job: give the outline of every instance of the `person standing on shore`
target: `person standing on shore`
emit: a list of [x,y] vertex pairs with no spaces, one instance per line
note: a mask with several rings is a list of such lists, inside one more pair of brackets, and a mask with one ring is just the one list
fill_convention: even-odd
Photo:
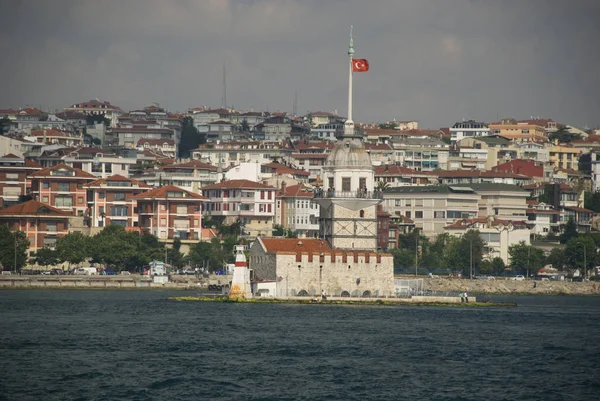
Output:
[[468,295],[466,291],[464,293],[464,298],[466,303],[470,302],[469,301],[468,299]]

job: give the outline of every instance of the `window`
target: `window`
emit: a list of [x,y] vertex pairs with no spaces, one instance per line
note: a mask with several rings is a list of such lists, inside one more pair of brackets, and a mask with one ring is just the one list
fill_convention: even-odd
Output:
[[57,230],[57,223],[55,222],[50,222],[46,223],[46,231],[51,232],[56,232]]
[[70,188],[69,183],[58,183],[58,191],[67,192],[71,189]]
[[49,201],[49,197],[47,196],[43,196],[42,201],[44,203],[48,203]]
[[349,177],[343,177],[342,180],[342,191],[346,191],[347,192],[351,191],[351,178]]
[[458,219],[462,217],[462,212],[458,211],[447,211],[447,218],[450,219]]
[[84,203],[84,198],[80,196],[80,197],[77,198],[77,203],[82,204],[80,203]]
[[400,199],[396,199],[395,202],[395,206],[401,206],[402,200]]
[[99,199],[105,199],[105,192],[99,192],[98,195],[99,195]]
[[444,219],[445,217],[445,211],[435,211],[434,214],[434,218],[437,219]]
[[128,207],[124,206],[115,206],[111,207],[111,216],[115,216],[119,217],[128,216]]
[[50,182],[47,181],[43,182],[43,189],[49,189],[49,183]]
[[330,189],[334,187],[334,179],[333,177],[329,177],[328,180],[328,188]]
[[125,199],[125,193],[123,192],[115,192],[114,195],[114,201],[124,201]]
[[110,225],[116,225],[124,227],[128,226],[127,225],[127,220],[111,220],[110,223]]
[[420,219],[424,218],[423,217],[423,211],[416,211],[415,214],[415,218]]
[[179,214],[187,214],[188,212],[188,210],[187,205],[183,204],[185,205],[177,205],[176,209],[176,213]]
[[360,210],[360,213],[359,214],[361,218],[364,218],[365,214],[364,210]]
[[166,218],[161,218],[160,223],[161,226],[165,226],[167,225]]
[[405,216],[407,218],[411,218],[411,211],[406,211]]
[[57,196],[55,199],[55,206],[58,207],[72,207],[72,197],[70,196]]
[[366,178],[362,177],[360,178],[359,179],[359,189],[364,190],[362,189],[366,189]]
[[104,213],[104,206],[100,206],[99,208],[98,206],[98,214],[100,214]]

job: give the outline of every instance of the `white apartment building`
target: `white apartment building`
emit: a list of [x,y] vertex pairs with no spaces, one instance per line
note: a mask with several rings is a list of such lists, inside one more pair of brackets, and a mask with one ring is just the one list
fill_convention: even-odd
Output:
[[289,162],[290,149],[286,143],[251,141],[233,141],[224,143],[219,142],[204,144],[192,151],[192,158],[199,161],[217,166],[226,167],[238,165],[245,162],[250,162],[264,164],[274,161],[284,161]]
[[476,169],[481,170],[485,170],[488,157],[488,149],[460,148],[462,149],[450,151],[448,159],[448,170],[456,170],[463,169],[472,170]]
[[419,171],[432,171],[438,169],[446,170],[448,167],[449,145],[444,142],[436,138],[405,138],[399,138],[391,143],[395,152],[394,159],[395,164]]
[[455,123],[450,129],[451,137],[451,141],[454,142],[459,141],[467,137],[484,137],[490,135],[490,130],[487,124],[482,122],[478,122],[473,120],[464,121]]
[[287,229],[293,230],[297,233],[299,238],[317,237],[319,232],[319,221],[320,209],[318,204],[314,199],[314,192],[313,188],[301,184],[297,185],[288,186],[283,183],[280,191],[278,192],[276,202],[275,224],[278,224]]
[[38,158],[39,163],[44,167],[51,167],[60,164],[65,164],[92,174],[100,178],[106,178],[115,175],[120,175],[128,177],[130,168],[137,163],[137,158],[128,158],[120,156],[112,152],[101,149],[88,147],[71,147],[44,151]]
[[216,183],[220,178],[216,167],[212,165],[200,162],[196,160],[192,160],[187,162],[169,165],[164,166],[157,170],[144,173],[141,177],[136,178],[152,187],[168,185],[176,186],[190,192],[199,193],[202,187]]
[[403,216],[413,220],[416,227],[426,236],[433,237],[443,232],[444,227],[461,218],[473,218],[478,215],[481,196],[469,187],[449,186],[414,186],[389,188],[383,192],[383,209],[394,217]]
[[239,219],[242,224],[243,234],[252,237],[259,235],[269,237],[272,233],[272,229],[275,213],[275,200],[276,196],[274,187],[260,183],[247,180],[228,180],[201,188],[203,196],[207,198],[204,214],[223,220],[225,224],[230,224]]

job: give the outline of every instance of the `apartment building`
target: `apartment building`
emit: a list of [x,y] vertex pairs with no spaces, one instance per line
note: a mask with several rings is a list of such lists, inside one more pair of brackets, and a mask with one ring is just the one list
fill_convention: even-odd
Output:
[[486,167],[488,156],[488,149],[462,148],[450,151],[448,159],[448,170],[470,169],[471,170],[484,170]]
[[547,134],[544,126],[534,121],[525,121],[521,122],[514,119],[508,118],[489,124],[489,129],[493,135],[499,135],[508,139],[515,140],[515,142],[527,142],[543,140],[547,140]]
[[289,163],[289,156],[290,152],[289,145],[285,142],[249,141],[232,141],[224,143],[218,142],[204,144],[192,151],[192,158],[199,161],[217,166],[227,167],[237,165],[244,162],[256,162],[260,164],[264,164],[276,161]]
[[43,151],[37,159],[44,168],[52,167],[59,164],[63,164],[86,172],[100,178],[105,178],[116,174],[125,176],[129,176],[129,171],[137,162],[137,158],[133,157],[123,157],[111,151],[98,148],[77,146],[77,147],[60,148]]
[[272,229],[275,213],[275,207],[276,189],[271,186],[248,180],[228,180],[201,188],[203,196],[207,198],[205,214],[221,220],[226,224],[232,224],[238,220],[242,223],[244,233],[252,237],[259,235],[268,236],[272,234]]
[[484,183],[510,184],[522,186],[530,184],[533,182],[533,178],[526,175],[500,171],[463,170],[455,170],[453,171],[440,171],[436,173],[440,184],[445,185],[464,185]]
[[27,159],[11,154],[7,154],[0,157],[0,208],[2,208],[18,203],[21,196],[29,194],[31,189],[31,182],[28,177],[32,174],[41,169],[42,167],[36,163]]
[[146,172],[141,176],[136,178],[153,187],[159,187],[163,185],[172,185],[195,193],[199,193],[202,187],[213,184],[219,180],[219,174],[216,167],[211,164],[203,163],[197,160],[190,160],[189,162],[172,164],[168,164],[156,170],[151,170]]
[[459,237],[463,235],[469,230],[478,230],[482,239],[485,243],[483,254],[484,259],[491,260],[499,256],[508,266],[510,259],[508,251],[510,246],[522,242],[529,245],[531,232],[525,222],[521,221],[511,221],[498,219],[491,216],[487,218],[461,219],[448,226],[444,227],[444,231],[452,235]]
[[579,170],[579,157],[581,153],[581,149],[570,145],[556,144],[548,148],[549,154],[549,161],[552,166],[556,168],[564,169],[568,169]]
[[484,137],[490,135],[490,129],[486,123],[474,121],[475,120],[464,121],[455,123],[450,129],[451,139],[452,142],[456,142],[469,137]]
[[68,131],[61,131],[54,129],[43,129],[41,130],[32,130],[30,134],[23,139],[33,142],[35,142],[46,145],[62,145],[68,147],[83,146],[83,137],[81,134]]
[[173,158],[176,157],[177,150],[174,139],[161,139],[143,138],[137,141],[136,148],[137,150],[142,151],[148,149],[165,154],[165,155]]
[[31,200],[26,202],[12,205],[0,210],[0,224],[6,224],[11,231],[23,231],[29,242],[29,256],[31,256],[38,250],[45,247],[54,248],[56,243],[57,239],[65,235],[69,232],[69,221],[72,216],[72,214],[35,200]]
[[528,202],[527,217],[527,222],[533,235],[547,236],[549,234],[559,235],[561,231],[561,211],[554,209],[551,205],[541,202],[529,200]]
[[517,185],[498,183],[479,183],[467,185],[480,196],[478,217],[485,218],[492,216],[500,220],[517,221],[522,221],[527,219],[526,210],[527,212],[527,199],[530,193],[522,187]]
[[389,188],[393,187],[427,185],[434,185],[438,183],[438,179],[436,173],[431,173],[418,171],[405,167],[394,165],[384,165],[375,167],[375,180],[376,186],[383,186]]
[[436,185],[434,186],[416,186],[388,188],[383,193],[383,210],[391,214],[392,221],[396,216],[403,216],[413,221],[416,228],[422,231],[425,236],[433,237],[444,231],[444,227],[461,218],[473,218],[478,215],[481,196],[468,186],[446,186]]
[[449,145],[439,139],[430,137],[422,138],[406,138],[400,138],[392,140],[392,146],[395,152],[394,158],[395,164],[420,171],[432,171],[438,169],[448,169]]
[[160,240],[171,244],[175,238],[179,238],[181,242],[187,244],[201,240],[202,225],[202,205],[207,199],[200,195],[174,186],[169,185],[147,191],[133,196],[133,200],[137,201],[139,225],[141,231],[155,236]]
[[30,176],[31,182],[31,192],[35,199],[49,205],[77,216],[84,216],[87,208],[85,184],[97,179],[97,177],[80,169],[69,166],[65,164],[59,164],[52,167],[42,169],[34,173]]
[[287,229],[293,230],[298,234],[299,238],[317,237],[319,232],[319,219],[320,211],[318,203],[314,201],[314,189],[303,184],[287,186],[284,181],[281,186],[281,190],[277,192],[275,214],[274,218],[275,224],[278,224]]
[[95,180],[83,185],[86,192],[87,208],[84,221],[86,226],[93,228],[108,226],[112,224],[127,227],[138,227],[138,218],[137,201],[133,197],[151,189],[148,185],[142,182],[119,175],[114,175],[109,177]]
[[68,107],[63,108],[67,112],[77,112],[82,113],[86,115],[100,115],[109,116],[115,113],[119,114],[123,111],[117,106],[113,105],[107,101],[102,101],[95,99],[84,102],[76,103]]
[[341,120],[325,124],[320,124],[310,129],[310,136],[319,140],[336,141],[338,136],[342,134],[344,125],[343,121]]

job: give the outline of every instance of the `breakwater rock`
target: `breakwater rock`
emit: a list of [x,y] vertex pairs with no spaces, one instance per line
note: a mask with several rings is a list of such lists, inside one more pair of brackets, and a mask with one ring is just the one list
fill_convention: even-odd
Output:
[[464,279],[440,277],[424,278],[424,290],[430,290],[436,292],[454,292],[467,291],[471,293],[486,294],[508,294],[551,295],[600,295],[600,282],[596,281],[584,282],[556,281],[538,281],[528,280],[518,281],[504,278],[488,279]]

